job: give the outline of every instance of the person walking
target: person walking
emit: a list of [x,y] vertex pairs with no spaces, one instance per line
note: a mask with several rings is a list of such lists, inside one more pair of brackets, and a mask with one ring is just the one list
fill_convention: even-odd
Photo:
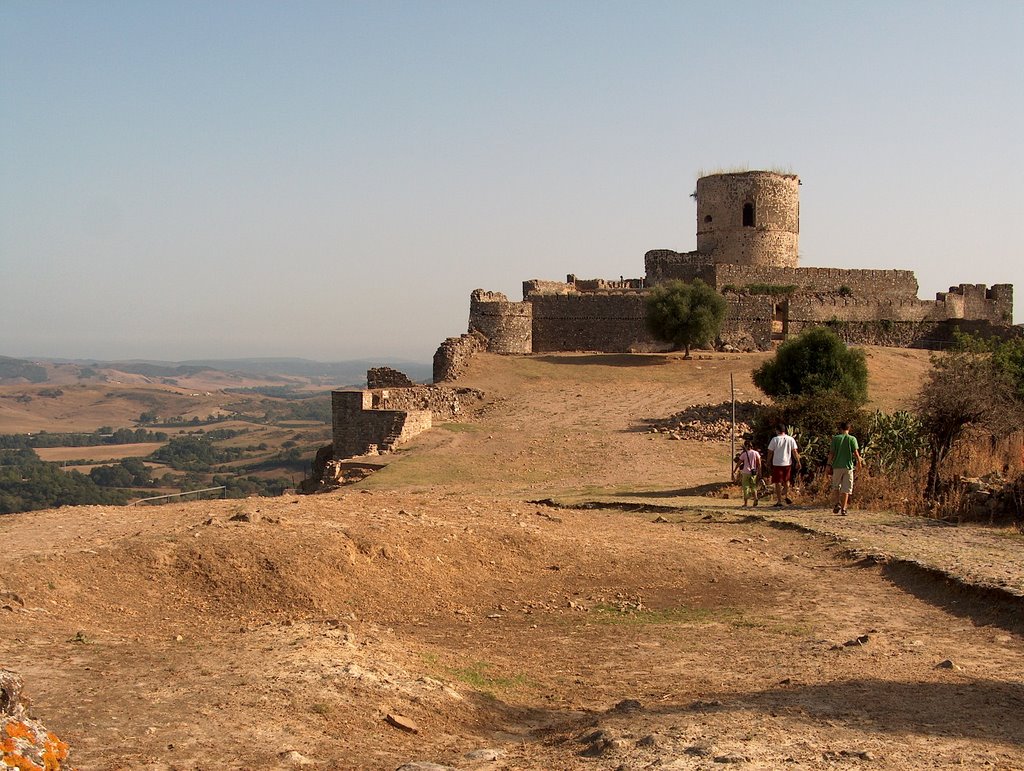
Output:
[[786,505],[792,505],[792,501],[788,496],[790,482],[794,469],[798,467],[800,460],[797,444],[794,438],[788,434],[784,425],[780,424],[776,427],[776,436],[771,439],[767,447],[768,461],[771,472],[771,478],[774,485],[776,500],[775,507],[783,507],[783,500]]
[[850,424],[846,421],[839,423],[839,433],[832,438],[827,464],[832,468],[833,513],[846,516],[849,498],[853,491],[854,481],[854,469],[862,467],[862,459],[859,452],[859,443],[855,436],[849,434]]
[[759,496],[757,485],[762,465],[760,453],[754,449],[751,440],[745,440],[743,451],[736,457],[736,464],[739,471],[741,487],[744,499],[743,506],[747,508],[749,499],[753,496],[753,506],[758,506]]

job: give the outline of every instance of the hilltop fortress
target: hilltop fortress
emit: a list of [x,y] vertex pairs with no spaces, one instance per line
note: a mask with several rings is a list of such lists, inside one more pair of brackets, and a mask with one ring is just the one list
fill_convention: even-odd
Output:
[[475,353],[484,350],[504,355],[572,351],[620,352],[665,350],[645,329],[645,299],[651,287],[670,280],[701,279],[725,296],[729,309],[716,345],[725,350],[764,350],[811,326],[831,326],[846,342],[909,347],[940,347],[952,340],[955,330],[1002,336],[1020,332],[1012,326],[1013,286],[960,284],[930,300],[918,300],[918,283],[912,271],[799,267],[799,178],[795,175],[764,171],[712,174],[697,181],[697,248],[693,251],[652,250],[646,253],[644,278],[580,279],[570,274],[564,282],[533,279],[523,282],[523,301],[510,301],[504,294],[477,289],[471,295],[468,334],[445,340],[434,355],[433,386],[414,385],[399,373],[368,373],[368,391],[333,392],[333,459],[390,451],[437,422],[454,419],[463,401],[479,399],[480,393],[439,384],[457,379]]
[[[799,267],[799,177],[762,170],[708,175],[697,180],[697,250],[683,253],[661,248],[645,253],[645,277],[613,280],[580,279],[570,273],[565,282],[533,279],[523,282],[523,300],[515,303],[500,293],[475,290],[470,298],[469,331],[484,336],[488,351],[507,354],[587,350],[605,352],[663,350],[644,328],[645,298],[649,288],[672,279],[690,281],[698,277],[724,295],[730,308],[717,344],[743,350],[765,349],[811,326],[828,325],[848,342],[910,347],[940,347],[952,338],[953,329],[1007,335],[1012,327],[1012,285],[959,284],[929,300],[918,299],[918,285],[913,271]],[[446,340],[435,359],[435,380],[443,379],[454,344]],[[464,345],[475,345],[464,336]]]

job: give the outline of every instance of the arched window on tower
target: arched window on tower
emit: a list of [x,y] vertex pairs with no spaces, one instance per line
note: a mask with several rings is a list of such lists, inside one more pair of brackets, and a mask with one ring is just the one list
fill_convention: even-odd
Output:
[[745,203],[743,207],[742,224],[745,227],[755,227],[755,211],[753,203]]

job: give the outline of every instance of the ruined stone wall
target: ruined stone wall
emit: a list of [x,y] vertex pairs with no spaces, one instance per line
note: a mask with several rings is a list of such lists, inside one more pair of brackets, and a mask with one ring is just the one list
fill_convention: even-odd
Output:
[[687,252],[681,253],[670,250],[661,249],[648,251],[645,256],[646,286],[653,286],[673,280],[691,281],[695,278],[700,278],[709,284],[714,284],[714,267],[708,255],[697,252]]
[[876,270],[821,268],[780,268],[768,266],[758,266],[719,264],[713,268],[714,286],[720,291],[728,285],[739,289],[754,284],[760,284],[780,286],[796,286],[802,291],[825,294],[848,292],[855,298],[872,298],[879,297],[917,299],[918,285],[914,272],[906,270]]
[[769,349],[772,343],[773,323],[775,300],[768,296],[754,296],[728,295],[726,298],[728,305],[727,315],[721,328],[719,338],[722,343],[744,351],[761,350]]
[[576,291],[575,282],[568,282],[548,281],[536,279],[532,279],[523,282],[523,300],[529,300],[534,294],[568,294]]
[[479,290],[472,292],[470,305],[469,332],[478,331],[487,338],[487,350],[494,353],[505,354],[519,354],[532,352],[532,306],[527,302],[510,302],[504,294]]
[[483,392],[472,388],[460,388],[438,385],[418,385],[405,388],[392,388],[372,390],[372,409],[381,409],[417,412],[422,411],[429,411],[434,423],[455,420],[467,406],[483,399]]
[[[784,267],[796,267],[798,263],[799,213],[799,178],[795,175],[761,171],[707,175],[697,180],[697,252],[712,255],[715,262]],[[750,221],[745,224],[745,207],[749,207]]]
[[990,289],[985,285],[962,284],[956,287],[951,287],[948,292],[938,293],[936,297],[936,304],[944,306],[946,318],[982,319],[995,324],[1012,325],[1013,313],[1013,286],[1007,284],[993,285]]
[[793,334],[798,334],[814,326],[825,326],[836,332],[839,337],[849,344],[932,349],[943,349],[952,346],[956,332],[987,337],[1009,338],[1019,334],[1017,328],[998,325],[982,320],[972,320],[954,319],[942,321],[894,321],[883,319],[875,321],[853,321],[831,320],[825,323],[792,321],[789,328]]
[[441,343],[434,355],[433,362],[433,381],[437,383],[455,380],[464,372],[473,356],[481,351],[486,350],[487,344],[487,338],[478,332],[472,332],[458,337],[448,338]]
[[808,322],[821,323],[834,319],[865,322],[882,320],[919,322],[944,320],[943,307],[932,301],[924,301],[916,299],[898,299],[890,298],[864,299],[856,297],[824,296],[793,294],[789,299],[789,311],[788,315],[790,322]]
[[335,460],[377,452],[389,451],[418,433],[431,427],[431,412],[425,411],[373,410],[373,393],[365,391],[332,391],[332,433],[333,455]]
[[538,295],[530,297],[533,308],[533,352],[570,351],[574,350],[612,352],[624,352],[632,350],[653,350],[661,348],[644,327],[645,309],[643,292],[616,292],[607,294],[583,293],[561,295]]
[[367,388],[371,389],[386,388],[402,388],[416,385],[406,374],[400,371],[386,366],[372,368],[367,371]]

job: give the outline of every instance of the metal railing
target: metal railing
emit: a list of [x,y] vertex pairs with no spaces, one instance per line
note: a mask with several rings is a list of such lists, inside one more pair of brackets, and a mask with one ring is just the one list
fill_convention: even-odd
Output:
[[196,490],[192,490],[179,493],[156,496],[139,499],[128,504],[132,506],[141,503],[180,497],[196,494],[198,499],[198,495],[203,493],[217,491],[217,490],[226,491],[226,486],[217,486],[215,487],[205,488]]

